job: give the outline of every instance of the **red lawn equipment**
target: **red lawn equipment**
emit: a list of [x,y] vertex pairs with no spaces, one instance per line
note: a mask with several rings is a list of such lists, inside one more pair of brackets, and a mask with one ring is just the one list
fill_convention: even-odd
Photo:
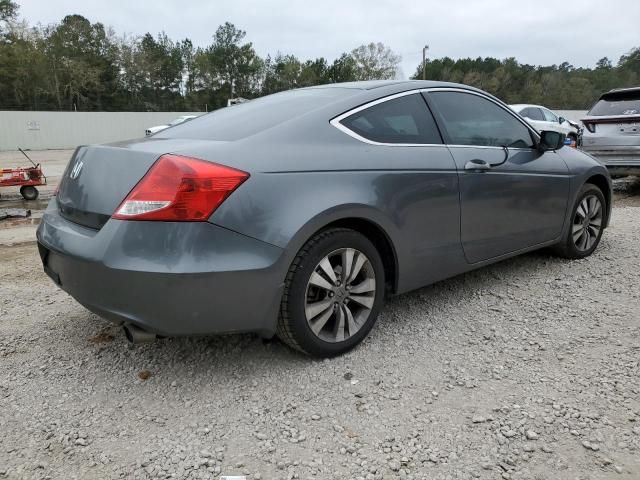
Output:
[[31,167],[21,167],[2,169],[0,179],[0,187],[20,186],[20,192],[25,200],[36,200],[40,194],[35,186],[42,185],[46,185],[46,178],[43,173],[40,164],[34,163],[31,159],[21,148],[17,149],[26,157],[33,166]]

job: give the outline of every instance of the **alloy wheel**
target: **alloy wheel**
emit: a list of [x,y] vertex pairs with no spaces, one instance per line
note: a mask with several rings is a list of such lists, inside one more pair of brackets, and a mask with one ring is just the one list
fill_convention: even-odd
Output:
[[572,236],[575,247],[580,251],[587,251],[593,247],[599,236],[602,227],[603,213],[602,203],[596,195],[586,195],[580,202],[576,210],[572,225]]
[[361,251],[351,248],[341,248],[326,255],[316,266],[307,284],[305,304],[305,313],[308,324],[313,333],[322,340],[333,343],[344,341],[356,334],[367,322],[375,301],[376,289],[375,273],[370,261]]

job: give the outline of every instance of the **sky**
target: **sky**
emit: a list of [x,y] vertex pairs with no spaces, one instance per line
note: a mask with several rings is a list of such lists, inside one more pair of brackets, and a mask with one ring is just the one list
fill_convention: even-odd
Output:
[[558,64],[567,61],[575,66],[594,66],[597,60],[606,56],[614,62],[634,47],[640,47],[640,0],[528,0],[315,0],[120,0],[15,0],[20,6],[20,15],[31,24],[59,22],[65,15],[76,13],[111,27],[119,34],[139,35],[164,31],[174,40],[189,38],[198,46],[208,45],[218,25],[228,21],[247,32],[247,38],[261,56],[278,53],[293,54],[302,59],[325,57],[331,62],[342,53],[368,42],[382,42],[402,57],[400,77],[407,78],[414,74],[421,61],[423,45],[429,45],[428,57],[437,58],[492,57],[501,58],[514,57],[521,63],[540,65]]

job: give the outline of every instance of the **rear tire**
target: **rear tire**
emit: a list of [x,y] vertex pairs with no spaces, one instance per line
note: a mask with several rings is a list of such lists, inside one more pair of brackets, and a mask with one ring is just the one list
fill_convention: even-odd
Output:
[[20,192],[24,199],[27,200],[35,200],[38,198],[39,194],[38,190],[33,186],[29,185],[25,186],[20,187]]
[[570,225],[564,239],[552,249],[558,256],[570,259],[579,259],[587,257],[593,253],[599,244],[603,233],[606,220],[607,206],[605,198],[601,190],[595,185],[588,183],[581,188],[571,212]]
[[291,347],[311,356],[330,357],[342,354],[353,348],[365,338],[373,326],[384,301],[385,284],[384,269],[380,254],[368,239],[356,231],[343,228],[332,228],[316,235],[304,245],[293,261],[286,278],[277,330],[278,337]]

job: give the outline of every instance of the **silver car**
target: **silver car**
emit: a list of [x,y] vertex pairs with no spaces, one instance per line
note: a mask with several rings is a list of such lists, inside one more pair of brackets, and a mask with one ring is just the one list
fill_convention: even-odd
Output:
[[585,127],[582,136],[582,149],[595,157],[610,169],[611,175],[640,175],[640,87],[613,90],[603,94],[583,120]]
[[279,93],[211,113],[143,139],[77,149],[40,224],[37,235],[43,266],[53,281],[91,311],[122,324],[132,342],[160,336],[191,335],[252,331],[269,338],[276,334],[287,344],[310,355],[335,356],[359,344],[372,328],[386,296],[398,294],[535,249],[550,247],[564,257],[577,259],[589,256],[596,249],[610,218],[611,184],[607,170],[590,156],[563,146],[564,136],[556,132],[538,132],[501,101],[475,88],[442,82],[394,81],[338,84]]

